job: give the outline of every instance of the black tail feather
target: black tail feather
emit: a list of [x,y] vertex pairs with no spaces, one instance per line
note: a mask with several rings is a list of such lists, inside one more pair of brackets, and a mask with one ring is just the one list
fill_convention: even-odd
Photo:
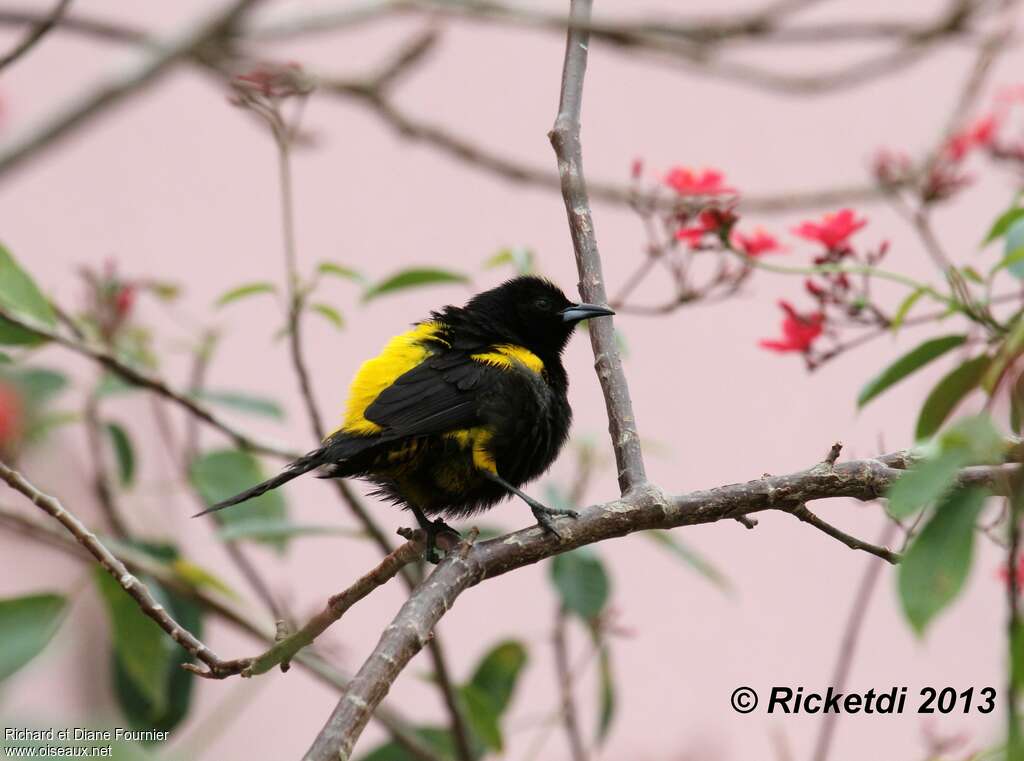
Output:
[[220,502],[192,516],[197,517],[211,513],[246,501],[261,495],[268,491],[276,488],[301,475],[322,465],[329,461],[328,446],[313,451],[294,461],[277,475],[226,500]]

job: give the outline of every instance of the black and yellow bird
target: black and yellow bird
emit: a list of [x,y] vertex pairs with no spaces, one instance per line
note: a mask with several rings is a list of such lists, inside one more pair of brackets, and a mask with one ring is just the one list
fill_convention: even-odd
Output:
[[545,507],[519,488],[547,471],[567,439],[572,414],[567,396],[568,378],[560,357],[577,322],[615,313],[605,306],[571,303],[556,285],[539,277],[521,276],[473,297],[464,307],[448,306],[389,341],[378,356],[363,363],[351,384],[342,426],[327,436],[320,447],[293,462],[278,475],[212,507],[209,513],[257,496],[311,470],[320,469],[321,478],[364,478],[377,486],[377,493],[412,511],[429,538],[431,555],[437,533],[452,530],[439,518],[432,521],[426,516],[464,517],[486,509],[513,494],[525,500],[541,527],[558,535],[551,517],[574,512]]

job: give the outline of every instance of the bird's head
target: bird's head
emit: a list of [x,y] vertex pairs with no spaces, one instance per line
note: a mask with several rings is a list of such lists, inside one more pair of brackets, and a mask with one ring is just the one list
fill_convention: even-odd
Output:
[[560,353],[565,346],[576,324],[590,318],[615,314],[613,310],[603,306],[571,302],[558,287],[548,280],[534,276],[520,276],[475,296],[467,303],[465,310],[501,340],[520,344],[532,350],[547,353]]

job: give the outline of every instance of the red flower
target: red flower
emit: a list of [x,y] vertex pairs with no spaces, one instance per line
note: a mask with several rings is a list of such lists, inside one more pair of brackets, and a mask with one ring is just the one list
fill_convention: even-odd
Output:
[[913,164],[911,160],[904,152],[893,152],[886,149],[881,149],[875,155],[872,165],[873,174],[881,186],[889,187],[904,184],[912,178],[913,172]]
[[705,235],[718,233],[723,230],[727,231],[736,221],[736,216],[729,210],[707,209],[701,212],[695,225],[678,229],[675,234],[676,239],[688,242],[691,247],[698,247]]
[[782,340],[760,340],[759,345],[764,348],[781,353],[794,351],[805,353],[811,349],[813,342],[822,334],[825,318],[823,312],[816,312],[809,314],[799,314],[788,302],[780,301],[779,305],[786,315],[782,324]]
[[19,440],[23,432],[24,416],[23,400],[18,390],[8,383],[0,380],[0,452],[7,450]]
[[751,257],[757,257],[765,253],[782,252],[783,249],[776,238],[761,228],[757,228],[750,236],[736,231],[733,240],[734,246],[738,248]]
[[724,175],[720,171],[709,169],[697,172],[685,167],[676,167],[671,169],[664,179],[664,183],[681,195],[714,195],[736,193],[735,189],[724,184]]
[[[1018,565],[1016,573],[1016,584],[1019,592],[1024,591],[1024,556],[1018,557]],[[999,568],[998,576],[1004,583],[1009,584],[1010,576],[1008,568],[1005,564]]]
[[821,223],[805,222],[792,230],[793,234],[808,240],[822,243],[828,250],[833,250],[845,245],[849,237],[868,223],[866,219],[857,219],[853,210],[847,208],[834,213],[825,215]]
[[948,140],[944,149],[949,158],[954,161],[962,161],[974,148],[991,146],[996,138],[1000,122],[995,114],[990,114],[979,119],[967,127],[952,135]]
[[116,294],[114,301],[114,309],[119,320],[123,320],[128,317],[134,304],[137,293],[135,285],[121,285]]

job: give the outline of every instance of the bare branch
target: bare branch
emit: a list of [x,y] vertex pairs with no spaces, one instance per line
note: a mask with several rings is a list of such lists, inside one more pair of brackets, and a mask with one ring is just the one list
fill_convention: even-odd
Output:
[[50,31],[55,27],[65,13],[70,4],[70,0],[58,0],[52,10],[34,26],[21,42],[9,53],[0,59],[0,71],[16,61],[32,49]]
[[194,665],[187,665],[188,670],[202,677],[220,679],[239,674],[247,678],[263,674],[280,665],[282,671],[287,671],[290,663],[299,651],[313,643],[317,637],[338,620],[356,603],[395,576],[406,565],[422,557],[425,545],[425,536],[420,532],[410,532],[409,540],[385,557],[381,563],[342,592],[330,598],[324,610],[312,618],[298,631],[283,638],[267,651],[256,657],[227,661],[206,670]]
[[886,548],[868,543],[844,532],[815,515],[803,504],[799,504],[788,510],[792,515],[836,539],[851,549],[860,550],[874,555],[891,564],[897,564],[900,560],[900,555]]
[[[556,154],[563,196],[576,258],[581,297],[587,302],[604,304],[608,301],[584,176],[580,135],[582,92],[587,62],[589,39],[588,32],[571,26],[567,36],[559,109],[549,137]],[[599,318],[591,321],[589,329],[597,371],[605,398],[611,436],[617,464],[620,489],[625,494],[646,484],[646,474],[631,401],[611,318]],[[570,4],[570,22],[588,21],[592,0],[573,0]]]
[[220,658],[190,632],[175,621],[155,599],[143,582],[133,575],[119,559],[105,547],[93,533],[71,513],[64,508],[57,499],[41,492],[19,473],[0,462],[0,478],[65,527],[79,544],[86,549],[137,604],[142,612],[151,619],[176,642],[195,658],[212,667],[221,662]]
[[[162,585],[193,601],[255,639],[270,644],[275,643],[275,632],[254,621],[245,611],[202,588],[187,584],[166,565],[126,544],[107,540],[113,552],[132,572],[152,577]],[[53,529],[47,524],[0,507],[0,525],[23,536],[59,550],[80,561],[94,563],[94,556],[67,534]],[[389,707],[381,704],[373,717],[386,728],[394,740],[417,761],[442,761],[413,730],[410,723]],[[314,651],[308,649],[298,653],[294,660],[327,686],[344,690],[349,679]]]
[[229,3],[191,23],[177,34],[159,43],[155,52],[148,52],[129,70],[115,73],[101,83],[43,117],[39,123],[33,124],[0,147],[0,177],[33,157],[52,142],[67,135],[127,96],[150,84],[167,71],[175,63],[194,54],[199,48],[235,24],[258,0],[232,0]]

